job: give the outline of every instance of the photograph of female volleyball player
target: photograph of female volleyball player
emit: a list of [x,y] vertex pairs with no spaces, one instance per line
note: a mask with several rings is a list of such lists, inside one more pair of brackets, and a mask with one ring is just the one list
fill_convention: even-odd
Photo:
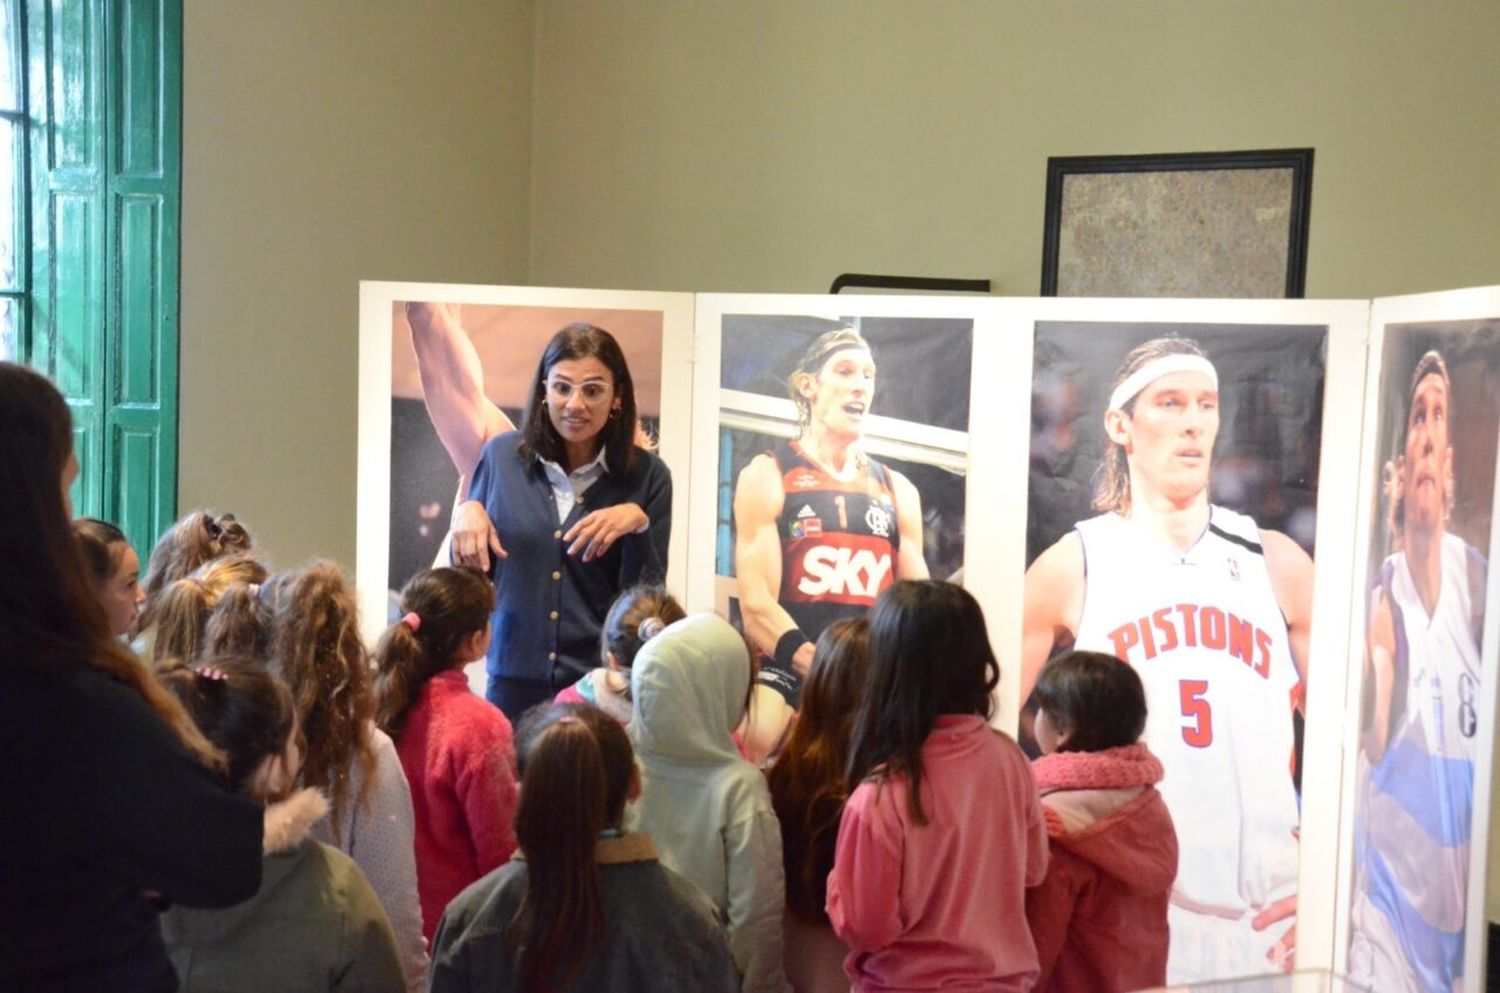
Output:
[[1038,546],[1025,578],[1021,693],[1026,699],[1045,660],[1064,647],[1104,651],[1137,668],[1147,691],[1148,715],[1145,739],[1166,770],[1159,788],[1177,827],[1181,856],[1170,909],[1169,983],[1200,982],[1290,968],[1294,956],[1298,844],[1294,717],[1307,678],[1312,599],[1313,499],[1316,489],[1326,328],[1317,327],[1108,324],[1038,324],[1028,536]]
[[1380,484],[1370,543],[1360,747],[1356,762],[1353,889],[1348,966],[1350,978],[1366,988],[1394,993],[1444,993],[1464,986],[1465,924],[1471,857],[1469,841],[1476,757],[1487,563],[1481,550],[1489,547],[1500,399],[1489,386],[1500,373],[1500,320],[1393,326],[1386,329],[1379,397],[1377,455]]
[[881,591],[897,579],[952,578],[961,567],[972,322],[968,320],[866,317],[835,321],[809,317],[727,315],[722,324],[720,489],[733,485],[731,520],[722,522],[717,574],[735,578],[731,608],[762,657],[745,733],[746,750],[756,762],[773,755],[786,735],[818,634],[832,621],[866,612]]
[[633,375],[638,415],[646,438],[658,435],[663,317],[660,311],[597,308],[415,302],[398,303],[392,314],[390,513],[389,589],[398,591],[413,574],[436,564],[450,565],[444,545],[454,507],[467,495],[469,480],[489,439],[513,430],[521,422],[536,361],[549,339],[563,326],[582,323],[605,327],[618,340]]

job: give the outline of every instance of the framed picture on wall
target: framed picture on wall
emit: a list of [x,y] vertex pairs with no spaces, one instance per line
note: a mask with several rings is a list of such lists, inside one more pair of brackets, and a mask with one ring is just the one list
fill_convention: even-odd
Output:
[[1095,297],[1300,298],[1304,292],[1313,154],[1312,148],[1256,151],[1118,156],[1051,157],[1048,163],[1041,295]]

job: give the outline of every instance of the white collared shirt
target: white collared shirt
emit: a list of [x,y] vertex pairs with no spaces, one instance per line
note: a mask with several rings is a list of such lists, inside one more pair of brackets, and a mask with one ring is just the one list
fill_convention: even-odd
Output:
[[559,522],[566,520],[576,504],[580,502],[587,490],[607,472],[606,449],[602,444],[594,459],[570,473],[557,463],[538,456],[538,460],[544,468],[554,496]]

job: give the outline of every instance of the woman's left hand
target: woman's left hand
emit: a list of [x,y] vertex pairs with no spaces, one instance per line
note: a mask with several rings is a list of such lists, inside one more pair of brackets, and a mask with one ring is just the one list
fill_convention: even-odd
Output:
[[571,557],[582,552],[582,561],[590,561],[606,554],[615,541],[624,536],[638,532],[649,523],[649,518],[641,507],[633,503],[624,503],[600,509],[589,514],[573,525],[563,536],[564,541],[570,542],[567,552]]

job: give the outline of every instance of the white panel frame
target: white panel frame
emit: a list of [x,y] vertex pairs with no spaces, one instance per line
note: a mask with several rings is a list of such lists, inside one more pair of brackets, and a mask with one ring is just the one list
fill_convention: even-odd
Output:
[[[1500,649],[1500,486],[1497,478],[1492,508],[1485,624],[1481,654],[1479,733],[1476,752],[1466,920],[1465,977],[1479,977],[1482,989],[1487,945],[1485,906],[1497,692],[1497,653]],[[1356,536],[1369,536],[1375,507],[1379,391],[1388,325],[1427,324],[1500,317],[1500,286],[1496,286],[1375,299],[1371,305],[1364,427],[1360,448],[1358,508],[1355,517]],[[1366,621],[1366,600],[1362,586],[1370,568],[1368,540],[1357,540],[1352,556],[1351,595],[1347,632],[1349,664],[1345,706],[1347,724],[1342,745],[1343,778],[1340,792],[1339,857],[1336,887],[1338,910],[1332,929],[1334,946],[1330,967],[1342,973],[1347,967],[1353,875],[1353,841],[1360,704],[1363,688],[1362,656]]]
[[[1002,660],[1016,660],[1007,669],[1019,669],[1029,446],[1029,406],[1035,324],[1040,321],[1265,325],[1324,325],[1328,332],[1316,520],[1315,595],[1309,659],[1303,763],[1297,964],[1299,968],[1328,968],[1332,964],[1342,744],[1348,656],[1346,638],[1356,530],[1354,524],[1359,447],[1341,442],[1362,419],[1369,301],[1096,299],[1051,298],[1003,301],[1003,333],[987,344],[983,363],[976,339],[975,378],[988,367],[991,388],[984,392],[992,423],[1017,427],[993,432],[971,432],[972,486],[987,494],[1001,528],[990,534],[968,525],[968,539],[991,551],[986,587],[1003,591],[1003,598],[984,603]],[[1013,728],[1020,704],[1018,679],[1003,682],[1002,710]]]
[[402,300],[485,305],[659,311],[662,315],[662,341],[659,454],[672,472],[674,487],[674,508],[666,585],[680,593],[685,587],[689,558],[689,494],[691,439],[694,294],[686,293],[428,283],[363,281],[360,285],[359,403],[356,577],[364,640],[372,646],[384,627],[389,562],[390,492],[392,305]]

